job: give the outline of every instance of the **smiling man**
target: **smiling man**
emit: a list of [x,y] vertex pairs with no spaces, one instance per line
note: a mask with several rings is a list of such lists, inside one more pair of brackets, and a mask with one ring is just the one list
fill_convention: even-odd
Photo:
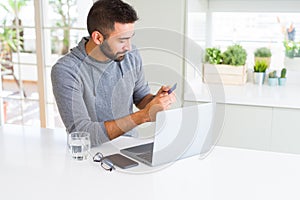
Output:
[[[140,124],[147,122],[154,121],[157,112],[168,109],[172,103],[176,100],[174,93],[167,94],[170,88],[167,86],[162,86],[156,95],[150,94],[150,90],[145,80],[141,57],[137,49],[131,45],[131,40],[134,35],[134,24],[138,19],[136,12],[131,6],[119,0],[98,0],[92,7],[89,12],[87,19],[87,25],[89,36],[82,38],[77,47],[73,48],[70,53],[59,59],[52,69],[51,76],[54,94],[61,117],[68,133],[75,131],[86,131],[90,133],[91,137],[91,145],[96,146],[113,139],[123,134],[134,135],[134,128]],[[133,113],[133,104],[140,110]]]

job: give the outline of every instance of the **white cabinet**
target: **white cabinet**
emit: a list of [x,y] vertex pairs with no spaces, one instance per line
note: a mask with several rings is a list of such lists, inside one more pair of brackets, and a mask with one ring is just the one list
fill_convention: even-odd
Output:
[[[288,153],[295,153],[300,154],[300,109],[295,109],[272,107],[242,105],[230,104],[218,104],[218,106],[223,105],[225,108],[225,115],[218,118],[224,118],[213,126],[218,126],[222,123],[222,128],[218,128],[214,133],[215,143],[220,146],[225,146],[268,151]],[[190,101],[186,101],[184,105],[187,106],[197,103]],[[221,111],[219,114],[223,115]],[[205,103],[203,102],[197,102],[198,103]]]
[[[272,108],[255,106],[234,105],[226,104],[222,104],[218,103],[217,106],[217,119],[218,121],[213,124],[214,127],[218,127],[213,130],[215,144],[221,146],[237,147],[242,148],[261,150],[270,150],[270,142],[272,126]],[[183,105],[188,106],[195,104],[196,102],[187,101]],[[203,102],[197,102],[200,103],[205,103]]]
[[228,105],[228,103],[225,107],[226,112],[225,115],[223,130],[220,136],[217,144],[223,146],[237,147],[253,149],[262,150],[269,150],[271,134],[272,118],[272,108],[264,107],[247,106],[235,105]]
[[273,120],[272,133],[271,148],[272,151],[289,153],[300,153],[300,109],[292,109],[274,108],[273,113]]

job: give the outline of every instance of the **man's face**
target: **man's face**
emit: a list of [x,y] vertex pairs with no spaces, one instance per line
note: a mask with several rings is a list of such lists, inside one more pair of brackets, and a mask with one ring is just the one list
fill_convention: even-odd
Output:
[[131,50],[131,38],[133,37],[134,33],[134,24],[132,23],[127,24],[115,23],[115,29],[110,35],[107,39],[106,38],[100,46],[100,49],[106,57],[112,60],[114,60],[119,62],[123,60],[126,52]]

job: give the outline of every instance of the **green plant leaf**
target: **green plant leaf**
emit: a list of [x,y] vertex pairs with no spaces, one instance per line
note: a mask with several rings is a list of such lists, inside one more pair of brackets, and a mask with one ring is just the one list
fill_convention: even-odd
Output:
[[247,55],[246,51],[242,46],[238,44],[234,44],[234,45],[228,47],[226,51],[222,54],[223,62],[225,64],[236,66],[240,66],[245,65],[246,59],[247,59]]
[[264,60],[257,60],[255,63],[254,68],[254,72],[265,72],[268,67],[267,62]]
[[256,49],[254,53],[255,57],[271,57],[272,55],[271,50],[269,48],[265,47],[261,47],[261,48]]

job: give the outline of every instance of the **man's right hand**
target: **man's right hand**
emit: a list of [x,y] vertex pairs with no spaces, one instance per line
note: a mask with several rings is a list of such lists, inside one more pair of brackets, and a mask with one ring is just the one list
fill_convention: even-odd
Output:
[[156,119],[156,116],[157,112],[169,109],[172,103],[176,102],[176,96],[174,92],[173,92],[170,94],[168,94],[170,87],[166,86],[162,86],[153,99],[147,104],[143,110],[143,111],[147,117],[147,120],[148,122],[157,120]]

